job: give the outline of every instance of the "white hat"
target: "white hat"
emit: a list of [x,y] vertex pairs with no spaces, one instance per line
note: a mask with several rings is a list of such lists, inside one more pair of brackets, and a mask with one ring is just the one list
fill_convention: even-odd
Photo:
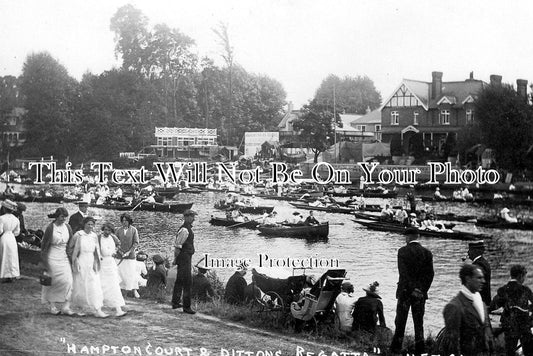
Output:
[[1,204],[3,207],[11,211],[16,212],[18,208],[17,204],[14,202],[10,200],[7,199],[3,201],[2,200]]

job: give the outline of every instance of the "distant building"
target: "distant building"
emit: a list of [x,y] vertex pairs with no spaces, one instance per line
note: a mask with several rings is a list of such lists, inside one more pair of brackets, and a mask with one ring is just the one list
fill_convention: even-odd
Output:
[[[414,135],[421,134],[425,149],[441,154],[445,142],[448,135],[456,135],[461,129],[475,121],[475,113],[474,102],[487,83],[473,78],[473,73],[464,81],[442,82],[443,72],[432,72],[432,82],[404,79],[396,89],[385,101],[380,109],[381,115],[381,129],[382,141],[390,143],[394,136],[401,141],[404,153],[410,153],[410,140]],[[501,76],[492,75],[491,83],[501,83]]]
[[197,158],[202,157],[206,158],[210,156],[214,150],[218,150],[217,139],[217,129],[187,128],[165,127],[155,127],[155,136],[156,144],[149,147],[151,147],[159,158],[167,158],[171,159],[182,158]]
[[16,147],[20,147],[25,143],[26,139],[26,129],[24,123],[24,115],[28,112],[24,108],[16,107],[9,112],[2,114],[1,122],[3,123],[1,130],[1,136],[2,146]]
[[370,138],[370,141],[382,141],[382,134],[381,113],[378,109],[370,112],[351,121],[350,125],[356,129],[356,131],[360,133],[360,137],[365,138],[360,141],[366,141]]
[[279,132],[245,132],[244,139],[245,146],[245,150],[244,155],[248,157],[253,157],[261,151],[263,143],[269,142],[273,145],[279,144],[279,136],[280,136]]
[[297,120],[301,117],[303,113],[299,110],[293,110],[293,106],[292,102],[289,102],[288,109],[286,113],[278,125],[279,137],[279,141],[281,146],[287,145],[291,145],[294,147],[305,147],[305,143],[301,141],[300,136],[300,132],[293,129],[293,122]]

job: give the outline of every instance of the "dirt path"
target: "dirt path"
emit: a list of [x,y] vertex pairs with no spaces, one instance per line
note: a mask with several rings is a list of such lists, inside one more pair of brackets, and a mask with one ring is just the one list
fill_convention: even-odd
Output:
[[81,317],[57,316],[49,314],[46,306],[40,303],[40,286],[35,278],[24,277],[14,283],[0,284],[0,355],[5,356],[89,354],[104,355],[168,355],[191,356],[280,356],[284,355],[317,356],[322,351],[327,355],[340,355],[344,352],[355,356],[354,350],[345,350],[290,336],[254,329],[206,315],[198,314],[192,316],[170,308],[170,306],[145,300],[127,300],[128,315],[120,318],[112,317],[105,319],[99,319],[91,316]]

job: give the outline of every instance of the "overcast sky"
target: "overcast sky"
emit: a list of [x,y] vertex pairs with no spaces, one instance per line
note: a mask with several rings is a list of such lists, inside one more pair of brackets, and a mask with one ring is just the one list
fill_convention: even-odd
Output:
[[489,74],[501,74],[504,82],[516,83],[517,77],[533,81],[533,1],[386,1],[330,0],[326,1],[302,0],[176,0],[162,1],[60,0],[54,1],[32,0],[0,0],[0,75],[20,75],[25,57],[33,51],[47,50],[66,67],[71,75],[79,80],[84,72],[100,73],[120,64],[114,54],[114,35],[109,28],[111,18],[120,6],[131,3],[148,17],[151,25],[165,23],[182,31],[196,41],[196,50],[200,56],[206,55],[220,62],[220,47],[212,30],[221,22],[227,23],[237,62],[250,72],[267,75],[280,81],[287,92],[287,99],[298,107],[310,100],[323,79],[329,74],[344,76],[366,75],[372,79],[385,100],[404,78],[431,81],[431,71],[443,71],[443,81],[465,80],[473,70],[474,77],[489,82]]

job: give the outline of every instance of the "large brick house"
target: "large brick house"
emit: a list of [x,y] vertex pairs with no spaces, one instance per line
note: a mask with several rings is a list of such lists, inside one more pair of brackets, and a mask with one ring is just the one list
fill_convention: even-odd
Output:
[[[426,150],[441,154],[448,135],[456,135],[463,128],[475,120],[475,113],[474,102],[482,89],[489,84],[473,78],[472,72],[469,78],[463,81],[442,82],[443,72],[432,72],[432,82],[404,79],[393,93],[384,102],[381,109],[382,138],[384,142],[392,142],[394,136],[401,141],[404,154],[409,154],[411,149],[410,140],[415,135],[420,134]],[[519,93],[527,93],[527,81],[518,79],[517,84]],[[492,85],[501,84],[501,76],[491,75],[490,80]]]

